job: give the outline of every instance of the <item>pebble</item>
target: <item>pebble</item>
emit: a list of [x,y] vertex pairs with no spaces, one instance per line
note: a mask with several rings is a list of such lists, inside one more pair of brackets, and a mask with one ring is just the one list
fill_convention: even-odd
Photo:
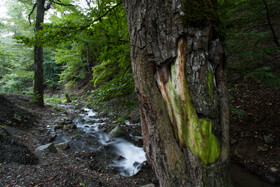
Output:
[[273,142],[275,140],[270,136],[263,135],[265,136],[263,136],[265,143],[267,143],[268,144]]
[[278,169],[274,167],[272,167],[270,168],[273,173],[274,171],[274,173],[278,171]]
[[257,149],[259,151],[263,151],[264,152],[268,150],[266,147],[262,146],[258,146]]

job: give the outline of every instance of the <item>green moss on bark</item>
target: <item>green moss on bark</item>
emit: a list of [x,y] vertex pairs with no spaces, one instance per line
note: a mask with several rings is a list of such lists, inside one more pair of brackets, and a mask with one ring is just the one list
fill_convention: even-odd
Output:
[[[185,67],[179,67],[184,65],[182,62],[181,65],[177,58],[175,64],[171,65],[170,77],[169,81],[166,86],[167,94],[169,99],[165,98],[165,100],[167,103],[169,115],[173,124],[177,126],[177,132],[175,132],[181,147],[186,146],[206,164],[213,163],[220,155],[220,147],[219,143],[217,139],[212,132],[212,122],[206,119],[202,119],[198,117],[196,110],[193,105],[188,86],[186,78],[184,73],[179,74],[180,70],[185,69]],[[213,74],[210,73],[208,79],[211,80],[209,83],[212,91],[213,87]]]

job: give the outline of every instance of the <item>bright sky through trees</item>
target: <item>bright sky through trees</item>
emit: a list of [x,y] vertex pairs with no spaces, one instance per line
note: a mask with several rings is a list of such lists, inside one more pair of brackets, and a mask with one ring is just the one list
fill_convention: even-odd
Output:
[[0,19],[7,17],[7,11],[5,3],[6,3],[6,0],[1,0],[0,3]]

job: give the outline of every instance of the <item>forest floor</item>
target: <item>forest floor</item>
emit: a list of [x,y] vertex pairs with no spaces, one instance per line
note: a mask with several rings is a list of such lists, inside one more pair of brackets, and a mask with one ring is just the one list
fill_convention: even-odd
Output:
[[244,79],[243,77],[236,73],[231,80],[232,86],[229,90],[230,96],[229,105],[231,109],[230,116],[230,128],[231,162],[238,164],[249,171],[258,175],[264,180],[276,184],[280,184],[280,107],[280,92],[272,88],[259,83],[253,79]]
[[[62,151],[58,149],[56,153],[48,152],[39,152],[35,149],[51,142],[52,136],[49,131],[48,127],[55,124],[58,117],[65,116],[65,111],[56,110],[58,109],[47,104],[44,108],[37,108],[34,103],[29,103],[29,96],[9,94],[1,94],[0,100],[0,186],[84,186],[139,186],[149,184],[153,184],[157,185],[157,181],[151,168],[145,163],[140,172],[134,176],[130,177],[123,177],[111,168],[105,167],[106,155],[98,155],[96,151],[88,152],[79,152],[68,149]],[[280,180],[280,161],[279,157],[280,153],[280,92],[260,84],[252,79],[244,79],[236,74],[233,80],[233,85],[229,90],[231,97],[229,104],[231,108],[230,120],[231,162],[238,165],[247,170],[258,175],[264,180],[271,182],[269,183],[279,184]],[[122,116],[119,109],[120,105],[116,104],[115,106],[110,105],[112,112],[115,119]],[[136,121],[139,115],[134,109],[130,115],[132,119]],[[133,130],[140,133],[140,126]]]

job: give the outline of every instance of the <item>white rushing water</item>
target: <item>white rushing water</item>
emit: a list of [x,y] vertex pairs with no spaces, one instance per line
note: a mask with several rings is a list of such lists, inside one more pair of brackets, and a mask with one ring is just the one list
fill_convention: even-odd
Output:
[[[138,147],[133,144],[122,138],[110,138],[108,134],[99,130],[99,127],[105,124],[105,121],[109,118],[98,118],[97,113],[90,109],[84,108],[83,110],[84,112],[74,119],[74,123],[86,133],[97,138],[99,144],[102,145],[113,146],[116,155],[121,159],[113,160],[111,166],[116,167],[119,171],[121,175],[126,176],[131,176],[137,173],[140,169],[141,164],[146,160],[145,153],[143,148]],[[134,125],[130,123],[126,125]],[[88,135],[87,138],[91,138]]]
[[124,176],[131,176],[135,174],[139,171],[141,164],[145,161],[146,161],[145,153],[143,150],[143,148],[138,147],[131,143],[123,139],[119,138],[118,138],[113,145],[116,149],[117,154],[118,154],[123,157],[122,159],[118,160],[114,160],[114,164],[111,165],[117,167],[120,169],[120,174]]

